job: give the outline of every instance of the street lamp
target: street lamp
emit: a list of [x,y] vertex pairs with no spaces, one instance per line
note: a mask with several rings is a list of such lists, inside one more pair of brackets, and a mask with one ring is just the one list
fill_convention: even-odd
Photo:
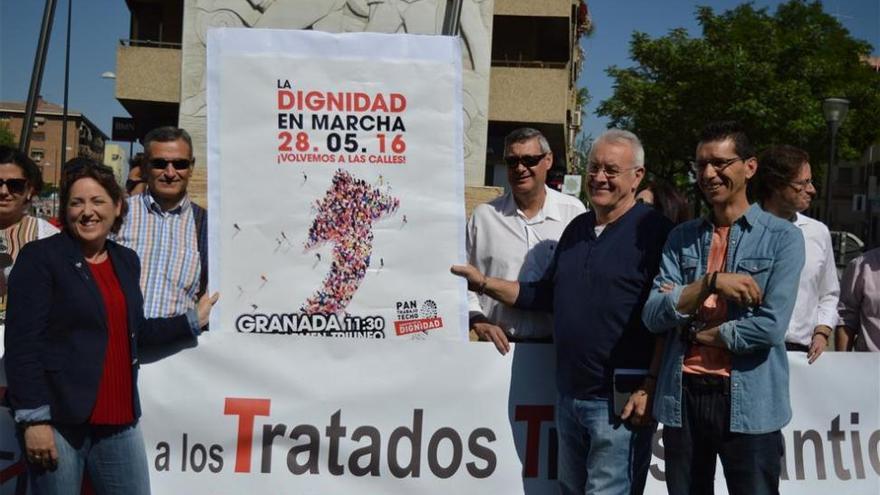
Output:
[[831,177],[836,155],[836,134],[841,124],[845,120],[849,105],[849,100],[841,98],[826,98],[822,105],[824,117],[829,126],[830,140],[829,165],[826,173],[825,188],[825,223],[831,230]]

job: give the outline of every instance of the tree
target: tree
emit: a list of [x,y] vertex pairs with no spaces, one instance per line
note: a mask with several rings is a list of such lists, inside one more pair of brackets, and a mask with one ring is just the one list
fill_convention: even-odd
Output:
[[821,107],[823,98],[842,95],[851,101],[849,114],[838,134],[838,149],[842,158],[858,158],[865,148],[880,139],[880,75],[863,61],[871,52],[870,44],[854,39],[835,18],[823,12],[821,3],[792,0],[779,6],[773,15],[750,4],[744,4],[717,16],[710,7],[697,7],[696,16],[702,28],[702,37],[690,38],[684,28],[673,29],[665,36],[654,39],[643,33],[634,32],[631,43],[631,56],[637,65],[631,68],[609,67],[606,72],[616,80],[614,95],[600,104],[596,113],[610,118],[610,126],[626,128],[636,133],[644,142],[649,169],[653,174],[680,185],[687,183],[687,164],[694,154],[698,133],[710,121],[734,119],[742,122],[758,149],[773,144],[787,143],[806,149],[814,166],[828,159],[828,133]]
[[[582,130],[578,134],[573,145],[573,162],[570,167],[572,173],[582,175],[585,173],[587,158],[593,137],[589,134],[584,134]],[[586,87],[581,87],[577,89],[576,98],[575,111],[579,112],[581,117],[581,121],[585,120],[587,113],[587,107],[592,98]]]
[[17,142],[16,142],[14,133],[10,129],[7,121],[0,120],[0,145],[14,148],[17,147]]

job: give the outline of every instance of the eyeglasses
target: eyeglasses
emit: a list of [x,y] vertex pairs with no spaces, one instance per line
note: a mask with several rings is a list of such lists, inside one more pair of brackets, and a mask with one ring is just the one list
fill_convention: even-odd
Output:
[[699,172],[711,165],[716,172],[720,172],[722,171],[737,161],[744,160],[740,157],[734,157],[729,159],[718,158],[714,159],[693,161],[690,163],[691,167],[694,172]]
[[604,172],[606,179],[613,179],[625,172],[637,169],[642,167],[630,167],[621,169],[617,167],[601,166],[596,163],[590,163],[588,167],[587,173],[592,177],[598,176],[600,172]]
[[28,184],[27,179],[21,178],[11,178],[9,179],[0,179],[0,187],[5,185],[9,193],[15,195],[21,195],[25,193]]
[[168,164],[171,164],[175,170],[184,170],[190,167],[191,161],[187,159],[174,159],[174,160],[159,158],[153,158],[147,162],[149,166],[153,169],[158,170],[162,170],[166,168]]
[[806,179],[799,181],[789,181],[789,185],[793,187],[796,191],[800,192],[809,187],[814,186],[813,179]]
[[509,168],[515,168],[521,163],[528,168],[531,168],[537,165],[548,155],[546,154],[534,155],[509,155],[504,157],[505,162]]

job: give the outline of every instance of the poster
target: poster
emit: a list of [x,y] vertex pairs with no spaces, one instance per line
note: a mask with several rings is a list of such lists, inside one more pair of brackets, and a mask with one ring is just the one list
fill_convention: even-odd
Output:
[[449,274],[449,267],[464,259],[464,218],[460,46],[453,37],[365,33],[331,34],[313,31],[218,29],[209,31],[208,57],[209,281],[224,296],[212,315],[211,327],[222,331],[376,339],[464,339],[466,330],[465,285]]

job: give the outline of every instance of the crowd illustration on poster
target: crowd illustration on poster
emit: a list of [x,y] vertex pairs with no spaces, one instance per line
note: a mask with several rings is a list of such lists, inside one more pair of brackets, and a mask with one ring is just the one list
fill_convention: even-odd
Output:
[[382,192],[362,179],[356,179],[349,172],[339,169],[333,177],[331,187],[324,198],[317,203],[317,215],[309,230],[308,239],[304,247],[308,250],[328,241],[334,243],[332,264],[321,288],[305,302],[300,310],[307,314],[339,314],[344,312],[371,265],[372,242],[374,236],[372,230],[373,223],[397,211],[401,201]]

